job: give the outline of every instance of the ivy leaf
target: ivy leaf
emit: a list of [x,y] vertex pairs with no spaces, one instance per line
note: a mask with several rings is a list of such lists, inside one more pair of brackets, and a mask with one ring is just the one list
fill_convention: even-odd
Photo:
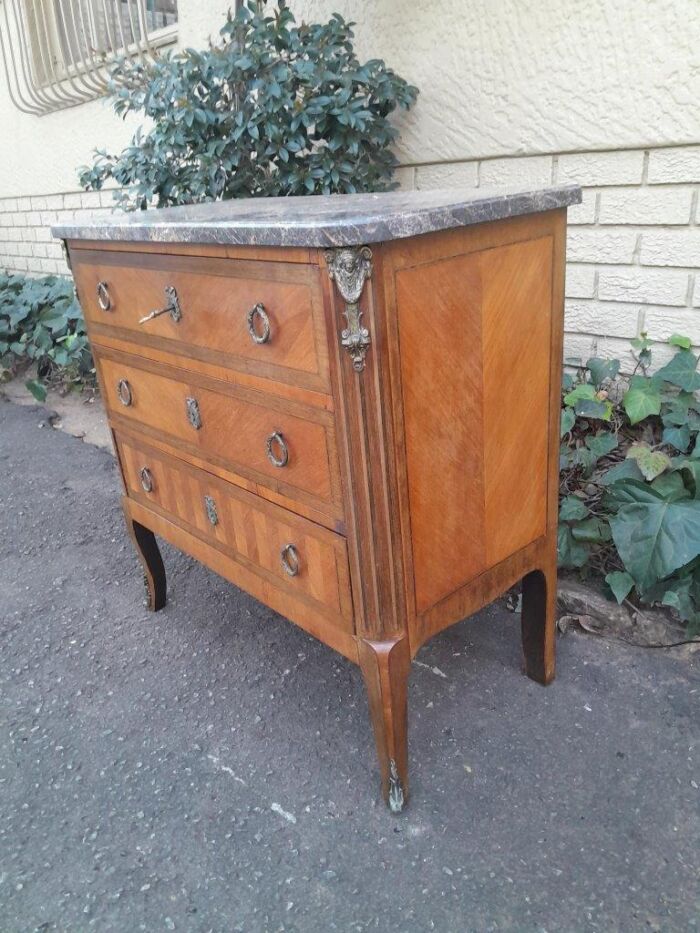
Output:
[[586,367],[590,371],[593,384],[598,387],[603,384],[606,380],[613,380],[618,373],[620,368],[620,361],[616,359],[608,360],[595,357],[587,360]]
[[632,459],[626,459],[605,471],[600,480],[601,485],[605,486],[609,486],[623,479],[632,479],[642,481],[643,476],[636,460]]
[[653,501],[641,502],[624,505],[609,519],[614,542],[625,567],[638,585],[644,589],[667,577],[700,554],[700,500],[667,501],[659,497]]
[[662,451],[658,450],[654,451],[648,445],[636,443],[629,448],[627,458],[636,460],[644,478],[650,481],[654,479],[671,466],[671,459]]
[[558,527],[558,563],[560,567],[567,569],[573,569],[582,567],[589,559],[590,551],[589,547],[585,544],[575,540],[568,525],[563,524]]
[[27,380],[25,383],[26,388],[30,391],[34,398],[41,403],[45,401],[47,394],[46,386],[36,380]]
[[634,585],[634,579],[625,571],[615,571],[605,575],[605,580],[608,584],[618,604],[621,604],[629,594]]
[[577,521],[587,518],[589,514],[589,510],[578,496],[569,495],[564,498],[560,505],[559,516],[559,521]]
[[684,349],[691,349],[691,340],[686,336],[677,334],[673,334],[668,340],[669,345],[680,347]]
[[665,499],[669,501],[674,501],[682,499],[691,498],[691,492],[686,487],[683,481],[683,474],[678,470],[664,473],[651,482],[651,488]]
[[573,409],[569,407],[562,408],[560,427],[560,438],[571,431],[575,423],[575,414]]
[[651,415],[659,415],[661,408],[661,395],[659,387],[649,378],[637,375],[631,378],[628,389],[623,398],[623,406],[632,425],[636,424]]
[[700,375],[696,371],[698,359],[689,349],[680,349],[667,364],[655,373],[654,379],[668,382],[688,392],[693,392],[700,388]]
[[571,526],[571,532],[574,540],[581,543],[600,544],[609,541],[611,537],[610,529],[607,521],[596,517],[592,517],[583,521],[577,522]]
[[662,436],[662,442],[671,446],[682,452],[687,452],[690,442],[690,428],[686,425],[680,426],[669,426],[664,429]]
[[613,432],[600,432],[592,437],[587,437],[585,441],[586,445],[593,454],[598,458],[605,456],[614,450],[618,445],[618,440],[617,435]]

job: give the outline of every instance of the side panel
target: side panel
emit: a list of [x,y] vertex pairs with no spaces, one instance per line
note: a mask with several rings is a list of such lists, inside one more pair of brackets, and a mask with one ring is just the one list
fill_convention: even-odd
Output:
[[484,573],[547,533],[549,410],[552,328],[552,287],[553,239],[541,218],[531,218],[532,228],[520,220],[483,226],[455,234],[419,238],[409,249],[395,253],[393,276],[400,355],[400,376],[406,458],[406,482],[415,614],[420,617]]

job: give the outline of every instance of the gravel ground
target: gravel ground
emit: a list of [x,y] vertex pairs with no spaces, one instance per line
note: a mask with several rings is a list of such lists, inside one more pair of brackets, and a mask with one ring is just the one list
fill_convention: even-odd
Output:
[[559,641],[559,680],[545,690],[520,674],[517,618],[495,605],[432,640],[415,661],[410,687],[412,801],[405,814],[393,818],[378,800],[377,772],[361,676],[356,668],[185,556],[164,547],[170,599],[166,610],[153,616],[143,608],[141,574],[123,527],[114,462],[109,454],[48,428],[43,411],[3,402],[0,413],[0,931],[193,931],[492,931],[686,931],[700,928],[698,895],[700,680],[695,662],[667,651],[637,650],[574,633]]

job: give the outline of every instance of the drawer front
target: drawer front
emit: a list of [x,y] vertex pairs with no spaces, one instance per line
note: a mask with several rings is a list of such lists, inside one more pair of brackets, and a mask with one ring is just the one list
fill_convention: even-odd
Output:
[[[93,337],[112,328],[146,347],[159,348],[311,388],[329,390],[328,355],[318,269],[300,264],[149,254],[134,255],[133,265],[129,265],[129,254],[76,249],[72,253],[74,277],[88,326],[94,328]],[[154,311],[169,309],[142,322]]]
[[111,414],[168,436],[200,457],[218,459],[219,464],[285,495],[305,494],[306,498],[340,504],[339,477],[332,415],[309,412],[308,418],[290,412],[288,402],[260,393],[247,393],[222,385],[220,392],[190,381],[187,375],[176,371],[172,376],[153,371],[134,358],[115,358],[98,355],[106,403]]
[[202,539],[229,548],[244,565],[261,573],[271,582],[319,603],[351,622],[352,616],[346,543],[342,537],[190,465],[167,456],[147,445],[117,433],[117,445],[128,495],[150,506],[155,506],[197,532]]

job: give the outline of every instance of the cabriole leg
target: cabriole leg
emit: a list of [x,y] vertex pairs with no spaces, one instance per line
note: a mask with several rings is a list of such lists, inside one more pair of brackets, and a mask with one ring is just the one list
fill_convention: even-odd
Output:
[[149,529],[132,519],[129,515],[125,513],[127,528],[143,567],[147,598],[146,603],[147,608],[152,611],[158,611],[166,605],[166,576],[162,559],[155,536]]
[[522,640],[526,674],[532,679],[544,685],[551,683],[555,675],[556,590],[556,564],[544,570],[534,570],[524,577],[522,583]]
[[410,656],[407,638],[396,641],[377,642],[360,639],[358,644],[360,665],[364,678],[368,695],[370,714],[374,731],[381,775],[383,797],[392,812],[397,813],[404,809],[408,799],[407,721],[407,684],[410,667]]

